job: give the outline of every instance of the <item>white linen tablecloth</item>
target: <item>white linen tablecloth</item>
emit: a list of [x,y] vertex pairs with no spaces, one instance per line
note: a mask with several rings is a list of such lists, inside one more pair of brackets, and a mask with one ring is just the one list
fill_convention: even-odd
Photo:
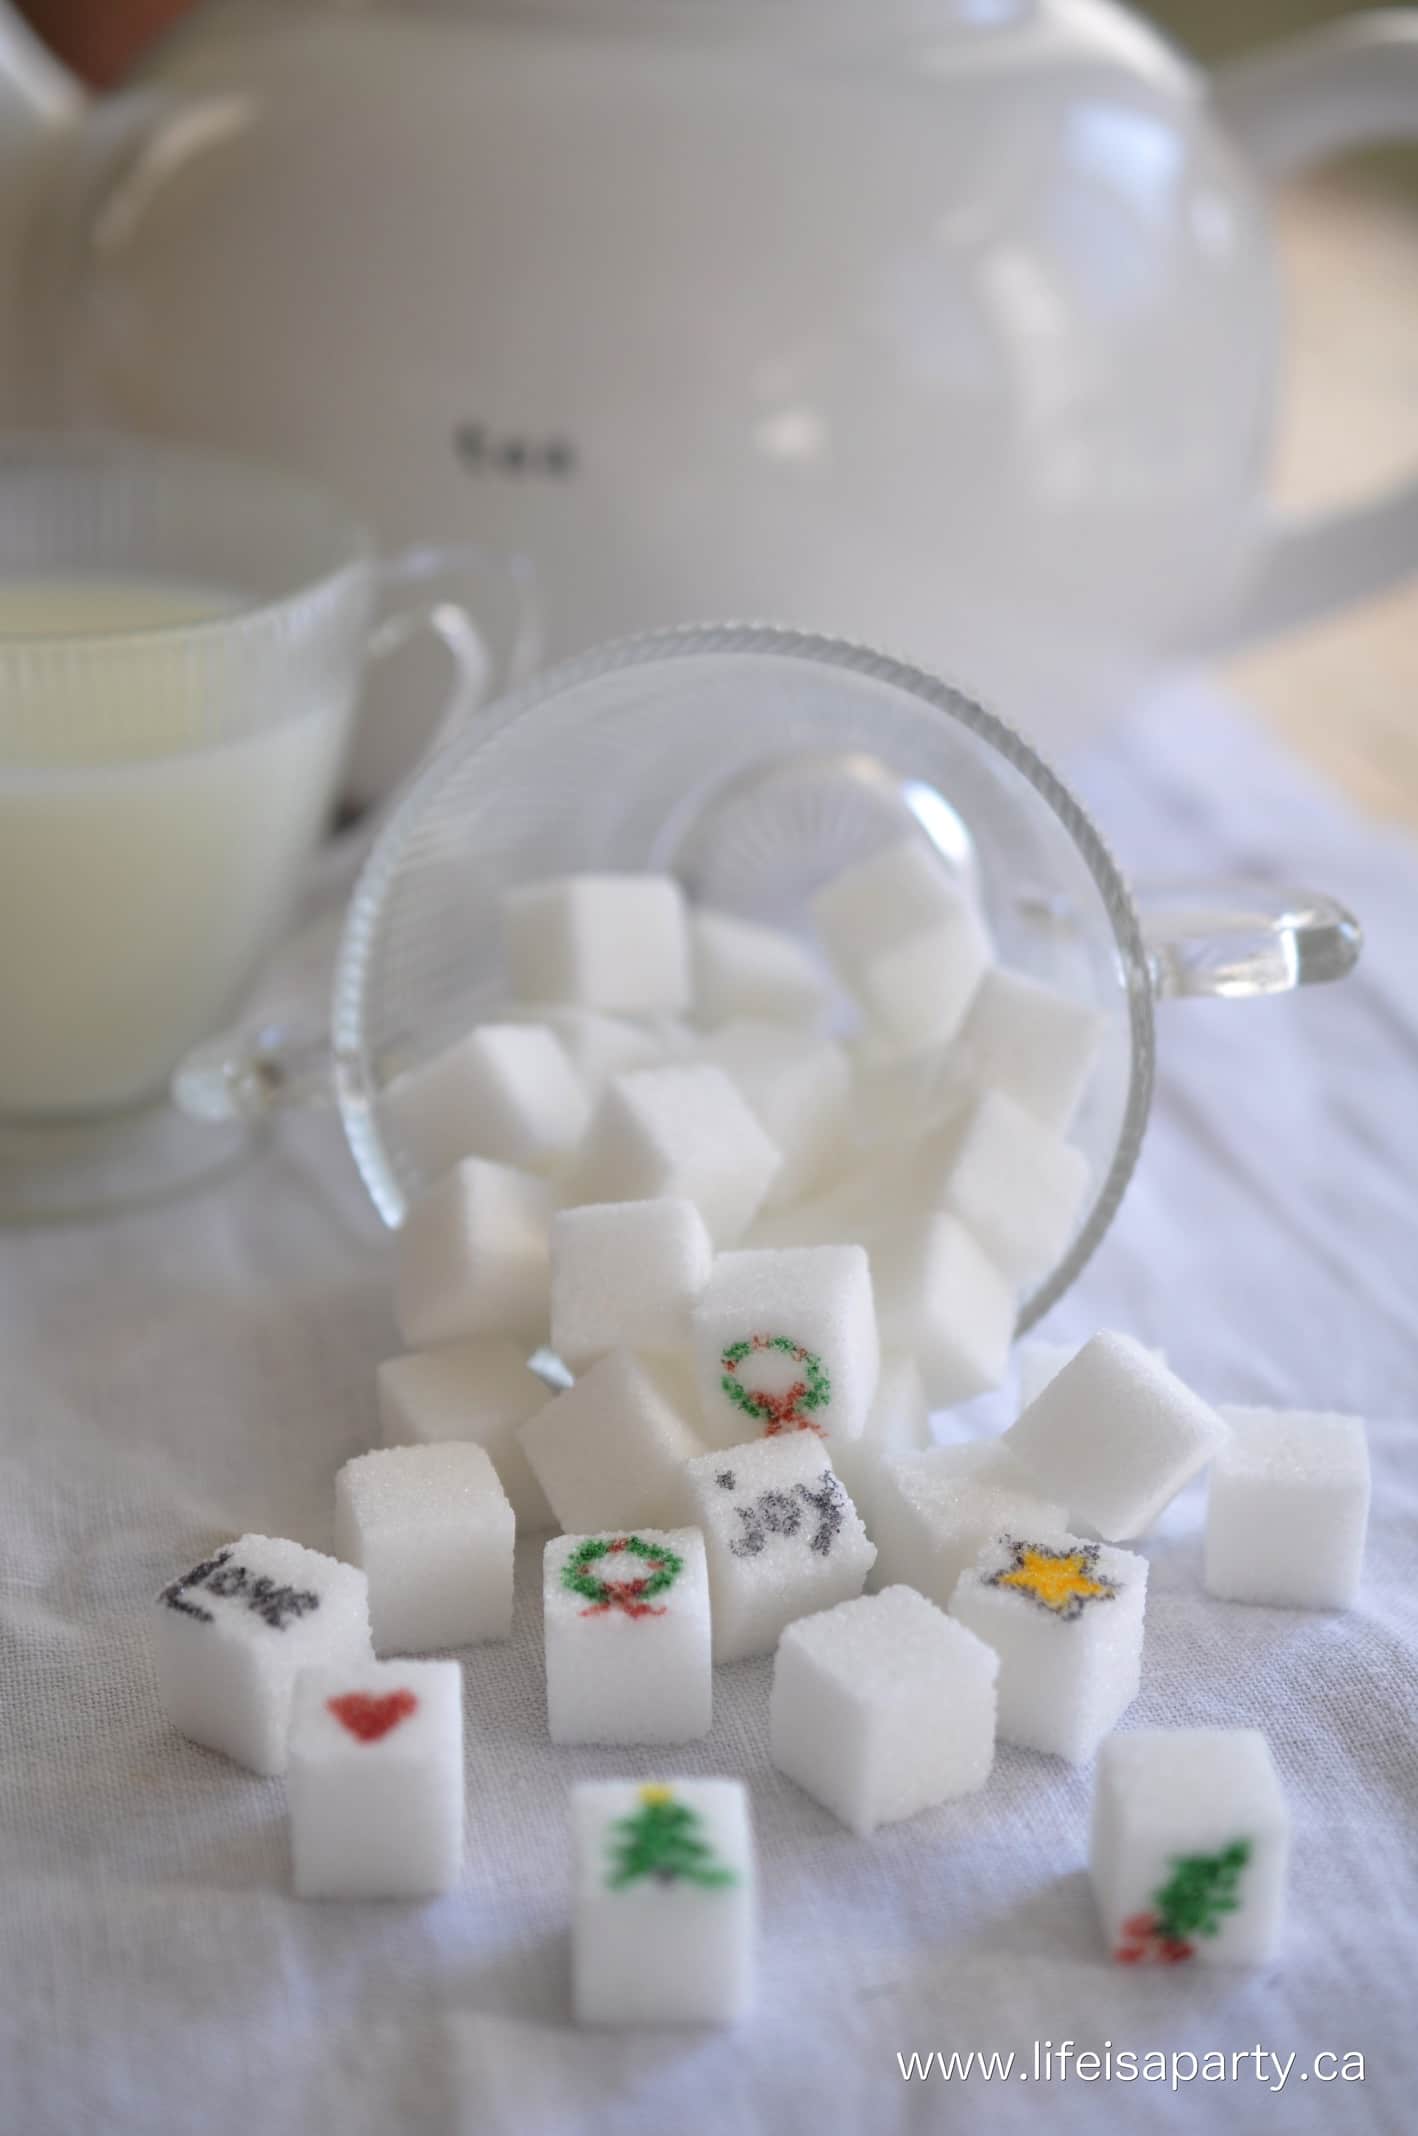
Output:
[[[1362,1607],[1341,1617],[1222,1606],[1199,1591],[1199,1491],[1186,1493],[1154,1539],[1144,1688],[1129,1723],[1258,1723],[1270,1736],[1296,1820],[1289,1922],[1280,1964],[1252,1975],[1189,1967],[1129,1972],[1105,1963],[1084,1877],[1090,1774],[1004,1748],[987,1792],[859,1842],[771,1769],[766,1746],[767,1662],[719,1671],[713,1735],[668,1759],[680,1772],[741,1772],[750,1780],[762,1863],[762,1961],[755,2015],[732,2033],[586,2035],[568,2021],[566,1787],[578,1775],[654,1771],[653,1752],[553,1752],[544,1735],[536,1545],[522,1549],[514,1642],[466,1654],[469,1792],[466,1872],[458,1892],[430,1906],[300,1904],[289,1895],[282,1789],[185,1744],[163,1723],[144,1623],[155,1589],[219,1538],[253,1528],[329,1547],[334,1468],[374,1439],[373,1366],[397,1346],[388,1303],[389,1256],[329,1119],[303,1119],[222,1189],[162,1213],[0,1241],[0,2120],[5,2136],[295,2136],[295,2132],[790,2131],[1059,2128],[1395,2131],[1417,2126],[1418,1779],[1418,853],[1329,798],[1234,711],[1195,691],[1161,699],[1074,771],[1127,864],[1153,872],[1270,872],[1344,895],[1367,922],[1368,954],[1352,983],[1278,1003],[1185,1005],[1162,1011],[1161,1086],[1142,1166],[1112,1236],[1044,1333],[1071,1336],[1114,1323],[1155,1344],[1210,1398],[1353,1409],[1371,1420],[1376,1502]],[[1032,2081],[1034,2041],[1101,2050],[1294,2055],[1283,2089],[1247,2064],[1234,2082]],[[897,2055],[1013,2050],[1026,2078],[903,2081]],[[1365,2056],[1363,2084],[1301,2076],[1324,2050]]]

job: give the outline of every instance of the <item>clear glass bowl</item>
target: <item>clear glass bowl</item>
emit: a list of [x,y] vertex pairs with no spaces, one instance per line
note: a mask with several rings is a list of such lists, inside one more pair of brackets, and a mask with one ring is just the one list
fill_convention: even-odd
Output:
[[1091,1164],[1092,1194],[1065,1255],[1022,1306],[1020,1327],[1028,1327],[1067,1290],[1104,1235],[1137,1161],[1149,1110],[1155,1058],[1154,1001],[1158,993],[1258,994],[1344,973],[1358,954],[1359,930],[1342,908],[1300,892],[1170,892],[1154,900],[1148,926],[1096,827],[1063,783],[1015,731],[942,681],[859,646],[764,627],[685,628],[608,645],[526,685],[430,763],[386,825],[355,888],[338,962],[332,1020],[336,1095],[354,1157],[379,1212],[393,1226],[425,1185],[380,1097],[393,1075],[505,1006],[497,921],[497,894],[514,884],[578,870],[671,870],[696,900],[778,925],[808,930],[807,900],[825,880],[914,820],[978,887],[1001,960],[1096,1010],[1104,1025],[1103,1048],[1073,1134]]

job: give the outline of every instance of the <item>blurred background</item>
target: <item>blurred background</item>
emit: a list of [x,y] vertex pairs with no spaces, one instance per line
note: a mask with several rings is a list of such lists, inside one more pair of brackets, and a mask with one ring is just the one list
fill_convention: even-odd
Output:
[[[1418,147],[1399,147],[1343,157],[1279,189],[1275,213],[1292,319],[1274,484],[1280,501],[1307,508],[1359,496],[1418,461]],[[1301,754],[1368,810],[1418,825],[1418,588],[1409,585],[1228,661],[1224,673],[1251,706]],[[192,12],[192,0],[21,0],[22,10],[51,47],[92,85],[120,84],[180,17]],[[1351,11],[1327,0],[1143,0],[1139,10],[1204,63],[1225,60]]]

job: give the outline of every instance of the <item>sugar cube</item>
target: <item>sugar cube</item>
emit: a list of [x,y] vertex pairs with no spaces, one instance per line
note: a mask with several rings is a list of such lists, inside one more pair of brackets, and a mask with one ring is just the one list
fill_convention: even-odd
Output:
[[381,1363],[376,1376],[382,1440],[386,1446],[458,1440],[480,1444],[487,1452],[513,1510],[519,1532],[531,1533],[555,1526],[553,1514],[517,1440],[517,1427],[546,1404],[549,1387],[527,1364],[527,1343],[486,1337],[407,1354]]
[[[930,1444],[929,1408],[918,1365],[913,1357],[891,1354],[882,1358],[876,1395],[859,1438],[833,1441],[831,1456],[837,1474],[861,1515],[869,1533],[876,1541],[875,1516],[876,1494],[887,1461],[923,1450]],[[879,1580],[880,1563],[873,1571]]]
[[365,1662],[362,1666],[305,1668],[297,1679],[292,1704],[287,1787],[295,1893],[304,1898],[421,1898],[446,1892],[458,1880],[463,1852],[464,1793],[461,1667],[454,1661]]
[[889,1038],[909,1050],[948,1042],[957,1032],[991,958],[990,940],[976,906],[934,849],[923,838],[909,838],[846,870],[815,897],[812,910],[826,945],[845,980]]
[[571,1003],[604,1011],[680,1010],[691,1004],[691,971],[687,919],[681,889],[671,878],[649,874],[581,874],[505,891],[502,901],[504,955],[514,991],[525,1000]]
[[624,1350],[613,1350],[597,1360],[565,1391],[557,1395],[518,1429],[522,1449],[562,1528],[584,1533],[612,1524],[665,1523],[676,1512],[684,1463],[703,1451],[703,1443],[649,1363]]
[[474,1442],[448,1442],[377,1449],[351,1459],[336,1473],[335,1534],[338,1555],[368,1575],[370,1630],[376,1653],[416,1654],[511,1636],[515,1518],[487,1452]]
[[961,1574],[973,1565],[987,1542],[1002,1532],[1042,1535],[1067,1532],[1067,1511],[1017,1480],[1011,1464],[1003,1464],[993,1441],[941,1446],[886,1462],[878,1479],[872,1502],[872,1533],[878,1547],[877,1580],[903,1583],[947,1609]]
[[1041,1279],[1062,1259],[1072,1239],[1090,1180],[1084,1156],[1004,1094],[988,1090],[960,1117],[929,1143],[916,1157],[923,1192],[932,1205],[958,1217],[984,1249],[995,1266],[1016,1285]]
[[683,1198],[666,1199],[582,1205],[559,1212],[550,1230],[552,1347],[574,1371],[616,1347],[656,1351],[685,1349],[690,1339],[690,1310],[708,1281],[715,1249],[695,1203]]
[[695,1004],[701,1020],[712,1026],[740,1017],[772,1019],[796,1025],[813,1026],[821,1022],[828,1004],[828,986],[812,954],[788,932],[701,907],[691,913],[689,921]]
[[774,1764],[860,1836],[982,1787],[994,1763],[996,1654],[988,1645],[908,1586],[888,1586],[878,1594],[852,1599],[788,1625],[777,1644],[770,1705],[771,1752]]
[[668,1197],[695,1202],[717,1246],[731,1245],[742,1235],[763,1203],[780,1165],[780,1154],[725,1071],[713,1063],[678,1063],[629,1073],[612,1080],[589,1127],[573,1194],[577,1202],[632,1201]]
[[916,1355],[931,1407],[951,1407],[997,1386],[1005,1376],[1016,1317],[1015,1289],[957,1217],[935,1211],[903,1222],[872,1251],[872,1268],[879,1302],[882,1338],[890,1347]]
[[1210,1471],[1205,1540],[1205,1585],[1210,1593],[1231,1601],[1323,1610],[1347,1608],[1356,1598],[1362,1569],[1370,1496],[1369,1462],[1364,1426],[1359,1418],[1346,1415],[1228,1407],[1221,1412],[1232,1433]]
[[1103,1021],[1092,1009],[1021,974],[996,966],[985,972],[958,1033],[961,1060],[980,1087],[1007,1095],[1046,1127],[1065,1133],[1077,1111],[1102,1044]]
[[463,1158],[472,1154],[525,1171],[546,1172],[564,1163],[576,1149],[590,1117],[590,1102],[584,1085],[555,1034],[542,1024],[488,1023],[476,1027],[453,1046],[399,1080],[385,1099],[405,1142],[429,1181]]
[[703,1537],[694,1529],[626,1528],[589,1535],[564,1535],[547,1543],[544,1561],[545,1649],[549,1732],[554,1743],[647,1744],[685,1742],[708,1733],[712,1717],[710,1602]]
[[1111,1541],[1143,1535],[1179,1490],[1217,1454],[1228,1438],[1225,1422],[1149,1352],[1131,1337],[1108,1331],[1095,1335],[1044,1389],[1004,1436],[1007,1450],[1031,1470],[1040,1488],[1067,1504],[1071,1517],[1086,1522]]
[[216,1551],[162,1589],[151,1626],[161,1701],[172,1725],[191,1740],[263,1775],[284,1772],[292,1685],[301,1668],[312,1665],[353,1666],[371,1659],[367,1582],[363,1572],[288,1540],[248,1534]]
[[657,1062],[663,1051],[660,1037],[643,1023],[568,1004],[529,1004],[523,1012],[544,1022],[558,1039],[578,1075],[591,1105],[597,1103],[614,1075]]
[[703,1531],[713,1608],[713,1655],[716,1663],[771,1652],[783,1628],[796,1618],[860,1594],[877,1552],[815,1433],[795,1432],[705,1454],[690,1462],[683,1472],[684,1515]]
[[932,1048],[909,1054],[884,1049],[877,1035],[869,1030],[851,1042],[848,1052],[852,1075],[851,1112],[853,1142],[863,1152],[898,1152],[906,1127],[916,1137],[943,1127],[977,1096],[975,1086],[962,1076],[953,1048]]
[[876,1392],[880,1361],[870,1266],[865,1250],[856,1244],[721,1253],[690,1319],[705,1434],[711,1444],[737,1444],[752,1432],[772,1436],[807,1431],[828,1442],[859,1437]]
[[1079,1763],[1086,1761],[1136,1694],[1140,1680],[1147,1574],[1147,1561],[1135,1554],[1052,1530],[1044,1536],[1005,1533],[993,1539],[957,1581],[949,1613],[992,1646],[999,1656],[997,1730],[1000,1740]]
[[769,1209],[797,1200],[838,1164],[849,1145],[851,1075],[845,1050],[833,1041],[768,1023],[740,1019],[725,1024],[706,1041],[703,1057],[726,1070],[783,1158],[763,1205]]
[[553,1209],[550,1186],[534,1176],[478,1158],[460,1163],[411,1207],[397,1236],[395,1313],[401,1336],[411,1348],[421,1349],[480,1335],[540,1334],[547,1322],[549,1282],[548,1235]]
[[1289,1845],[1290,1817],[1266,1738],[1255,1729],[1159,1728],[1114,1733],[1100,1748],[1095,1788],[1090,1856],[1091,1877],[1108,1948],[1119,1963],[1257,1964],[1272,1958],[1279,1939]]
[[756,1932],[756,1882],[747,1791],[738,1779],[696,1779],[643,1783],[615,1780],[578,1783],[572,1790],[573,1879],[573,1997],[576,2020],[585,2025],[629,2026],[731,2022],[747,2012],[753,1991]]
[[[1043,1390],[1076,1355],[1082,1346],[1080,1342],[1062,1343],[1031,1337],[1019,1342],[1015,1352],[1018,1388],[1017,1409],[1021,1411],[1032,1403]],[[1148,1352],[1157,1362],[1165,1365],[1167,1360],[1164,1351],[1153,1346]]]

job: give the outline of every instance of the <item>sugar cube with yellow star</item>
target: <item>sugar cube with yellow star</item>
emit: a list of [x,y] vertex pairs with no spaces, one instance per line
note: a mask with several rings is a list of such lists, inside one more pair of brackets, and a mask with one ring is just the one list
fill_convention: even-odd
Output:
[[1001,1534],[991,1541],[957,1583],[950,1604],[951,1614],[994,1648],[999,1657],[997,1729],[999,1740],[1084,1763],[1137,1694],[1142,1654],[1147,1568],[1142,1556],[1102,1543],[1052,1531],[1043,1535]]

